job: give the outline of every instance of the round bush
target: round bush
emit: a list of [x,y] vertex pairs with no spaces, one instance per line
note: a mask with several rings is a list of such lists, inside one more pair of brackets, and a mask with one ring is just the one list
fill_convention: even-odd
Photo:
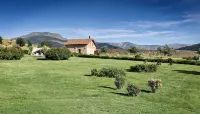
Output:
[[71,55],[70,51],[66,48],[54,48],[47,50],[47,52],[45,54],[46,59],[51,60],[65,60],[69,59],[69,58]]
[[134,66],[130,66],[130,71],[135,72],[156,72],[157,70],[157,65],[153,64],[141,64]]
[[17,47],[13,47],[11,48],[0,48],[0,60],[20,60],[24,55],[23,50],[22,52],[21,48]]
[[125,83],[125,78],[121,76],[120,77],[116,77],[115,80],[115,82],[114,82],[118,90],[119,89],[123,88],[123,87]]

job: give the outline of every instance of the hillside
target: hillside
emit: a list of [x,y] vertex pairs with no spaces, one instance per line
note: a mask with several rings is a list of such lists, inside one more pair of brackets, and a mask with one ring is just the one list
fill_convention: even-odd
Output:
[[193,45],[180,48],[177,50],[186,50],[197,51],[200,47],[200,43],[198,44]]
[[[19,37],[22,38],[27,41],[29,40],[34,44],[38,44],[42,42],[43,41],[48,41],[52,42],[52,46],[55,47],[62,47],[64,46],[64,42],[65,42],[68,40],[64,38],[60,35],[55,33],[45,32],[35,32],[25,35]],[[17,39],[15,38],[14,38],[12,39]]]

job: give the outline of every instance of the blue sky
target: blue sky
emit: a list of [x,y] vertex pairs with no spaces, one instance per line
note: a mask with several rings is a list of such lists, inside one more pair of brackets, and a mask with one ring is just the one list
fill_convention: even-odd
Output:
[[86,38],[89,36],[100,42],[130,42],[138,44],[163,44],[180,43],[191,44],[200,43],[200,0],[0,0],[0,36],[7,38],[11,38],[16,37],[33,32],[52,32],[61,34],[63,37],[71,39],[74,38]]

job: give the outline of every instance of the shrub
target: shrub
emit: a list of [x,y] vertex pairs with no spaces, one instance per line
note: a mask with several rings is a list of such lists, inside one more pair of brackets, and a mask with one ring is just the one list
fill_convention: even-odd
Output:
[[114,82],[118,90],[119,89],[123,88],[123,87],[125,83],[125,78],[121,76],[120,76],[115,78],[115,82]]
[[91,75],[102,77],[117,78],[115,77],[125,76],[126,75],[123,69],[111,68],[103,68],[99,70],[99,71],[95,69],[92,69],[91,71]]
[[130,71],[135,72],[156,72],[157,70],[157,65],[153,64],[139,64],[141,65],[131,66],[130,67]]
[[102,68],[99,72],[98,76],[103,77],[116,78],[114,77],[125,76],[126,75],[123,69],[111,68]]
[[14,47],[10,48],[0,48],[0,60],[19,60],[23,57],[24,53],[23,52],[21,49],[22,48],[17,47]]
[[148,82],[148,86],[152,88],[151,89],[152,93],[155,93],[158,88],[161,87],[162,87],[161,80],[155,79],[157,80],[149,80]]
[[183,57],[183,59],[189,60],[193,60],[193,58],[191,57]]
[[139,54],[138,53],[135,57],[136,60],[140,60],[144,58]]
[[91,75],[94,76],[98,76],[98,70],[96,69],[92,69],[91,71]]
[[194,56],[193,59],[194,60],[198,61],[199,60],[199,56]]
[[66,48],[54,48],[47,50],[47,52],[45,54],[46,59],[51,60],[67,60],[71,55],[70,51]]
[[25,54],[29,54],[29,50],[23,50],[24,55]]
[[130,83],[129,83],[127,87],[128,95],[131,96],[136,96],[142,91],[134,85]]
[[170,66],[173,65],[173,60],[170,58],[168,58],[168,62]]
[[101,49],[101,53],[102,52],[106,53],[109,49],[107,46],[103,46]]
[[130,52],[131,53],[135,53],[139,52],[139,51],[136,46],[132,46],[132,48],[131,46],[129,50]]

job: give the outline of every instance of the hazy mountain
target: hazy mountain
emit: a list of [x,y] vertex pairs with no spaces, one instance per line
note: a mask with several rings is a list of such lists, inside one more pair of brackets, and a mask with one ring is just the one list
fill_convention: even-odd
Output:
[[[44,32],[32,32],[32,33],[25,35],[19,37],[22,38],[26,40],[26,41],[30,40],[33,44],[38,44],[42,42],[43,41],[48,41],[52,42],[52,46],[55,47],[64,47],[64,42],[65,42],[68,40],[64,38],[60,35],[56,33]],[[16,39],[15,37],[14,39]]]
[[196,44],[189,46],[179,48],[178,50],[188,50],[197,51],[200,47],[200,43],[198,44]]
[[[116,46],[124,49],[128,49],[132,46],[135,46],[140,49],[151,50],[155,50],[159,47],[163,47],[165,45],[139,45],[128,42],[121,42],[117,43],[108,43],[108,44]],[[168,44],[169,47],[175,49],[182,48],[180,47],[190,46],[187,44]]]

